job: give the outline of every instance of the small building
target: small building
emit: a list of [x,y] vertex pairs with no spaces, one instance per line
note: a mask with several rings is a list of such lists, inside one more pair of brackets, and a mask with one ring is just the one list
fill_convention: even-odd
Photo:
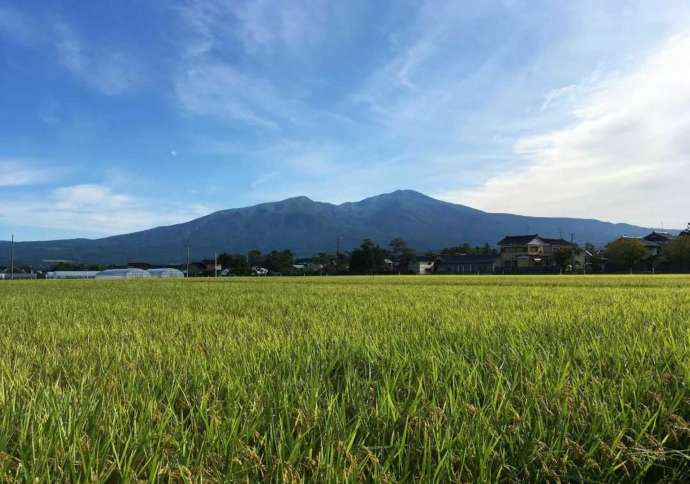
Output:
[[269,274],[269,270],[265,268],[258,266],[254,266],[252,267],[251,268],[251,274],[255,276],[266,276]]
[[458,254],[460,255],[442,256],[436,260],[434,269],[437,274],[493,274],[496,270],[498,263],[498,256],[490,255],[480,255]]
[[0,280],[21,280],[34,279],[38,278],[36,273],[13,272],[15,273],[9,272],[0,272]]
[[152,269],[148,269],[147,273],[148,272],[152,278],[184,278],[184,274],[181,270],[174,268],[154,268]]
[[46,279],[93,279],[100,271],[50,271],[46,273]]
[[101,271],[95,275],[95,279],[138,279],[151,278],[151,274],[145,270],[137,268],[128,268],[124,269],[110,269]]
[[435,260],[431,258],[427,257],[417,257],[414,261],[410,261],[408,265],[408,271],[413,274],[417,274],[421,275],[428,274],[433,274],[435,265]]

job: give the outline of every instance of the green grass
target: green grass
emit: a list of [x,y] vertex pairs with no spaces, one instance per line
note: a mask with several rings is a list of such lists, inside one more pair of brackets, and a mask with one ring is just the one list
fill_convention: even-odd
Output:
[[313,481],[573,481],[688,480],[690,471],[690,276],[551,277],[347,277],[158,281],[20,281],[0,283],[0,481]]

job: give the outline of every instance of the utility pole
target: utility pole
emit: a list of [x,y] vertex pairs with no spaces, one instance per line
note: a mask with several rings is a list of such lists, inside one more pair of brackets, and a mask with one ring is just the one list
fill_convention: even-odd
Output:
[[14,234],[12,234],[11,239],[10,255],[11,263],[11,274],[10,279],[13,280],[14,278]]
[[190,248],[189,243],[186,248],[187,248],[187,254],[186,273],[186,277],[189,278],[190,276],[190,272],[189,274],[190,268]]
[[215,252],[214,255],[214,277],[217,278],[217,270],[218,266],[217,259],[217,252]]
[[574,233],[570,233],[571,249],[571,265],[572,271],[574,274],[575,270],[575,250],[574,237]]

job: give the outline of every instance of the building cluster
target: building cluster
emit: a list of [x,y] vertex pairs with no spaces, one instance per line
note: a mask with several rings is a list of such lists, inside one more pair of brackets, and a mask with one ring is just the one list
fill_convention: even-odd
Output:
[[[497,243],[499,250],[496,255],[458,254],[434,257],[418,257],[409,264],[409,271],[416,274],[514,274],[603,271],[607,262],[606,251],[596,253],[593,248],[587,249],[581,248],[572,241],[544,237],[538,234],[507,236]],[[640,260],[649,262],[650,269],[654,271],[654,261],[660,257],[666,244],[679,237],[690,237],[690,223],[688,228],[677,235],[656,231],[642,237],[623,236],[616,241],[634,240],[646,250]]]
[[504,237],[498,244],[499,252],[495,255],[458,254],[434,257],[420,257],[409,265],[410,272],[417,274],[453,274],[538,273],[556,272],[565,270],[572,271],[577,271],[585,269],[587,251],[581,250],[572,242],[561,239],[546,238],[537,234]]
[[[440,254],[415,255],[409,250],[405,253],[387,252],[367,241],[362,245],[379,254],[380,260],[375,267],[362,270],[355,267],[355,253],[339,253],[335,256],[320,255],[316,258],[293,259],[290,251],[274,252],[263,258],[271,264],[267,268],[260,265],[249,265],[250,257],[228,255],[228,264],[220,264],[219,259],[188,263],[184,266],[159,268],[144,263],[132,264],[136,267],[100,270],[54,270],[41,275],[48,279],[120,279],[175,278],[215,275],[219,276],[246,275],[262,276],[272,274],[292,275],[309,274],[385,273],[440,274],[514,274],[587,273],[616,269],[608,266],[608,257],[614,245],[635,245],[638,260],[647,269],[653,272],[660,261],[664,261],[665,246],[680,237],[687,237],[690,241],[690,223],[687,229],[676,235],[665,232],[654,231],[642,237],[623,236],[610,243],[606,251],[599,251],[590,245],[583,249],[573,242],[558,238],[550,238],[537,234],[506,236],[496,244],[497,250],[488,245],[472,250],[468,245],[447,249]],[[0,270],[0,279],[35,279],[38,275],[30,270],[10,272]],[[275,261],[269,261],[274,253],[285,256],[284,267],[275,268]],[[232,264],[232,260],[243,262],[246,267],[238,268]],[[690,266],[690,261],[684,261],[680,271],[686,271]],[[633,269],[632,264],[625,268]]]

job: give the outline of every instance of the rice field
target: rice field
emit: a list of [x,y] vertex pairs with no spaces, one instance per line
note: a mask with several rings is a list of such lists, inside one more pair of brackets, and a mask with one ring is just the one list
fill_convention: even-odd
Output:
[[0,481],[161,482],[276,482],[411,481],[460,482],[690,480],[690,276],[400,277],[254,278],[122,281],[20,281],[0,283]]

